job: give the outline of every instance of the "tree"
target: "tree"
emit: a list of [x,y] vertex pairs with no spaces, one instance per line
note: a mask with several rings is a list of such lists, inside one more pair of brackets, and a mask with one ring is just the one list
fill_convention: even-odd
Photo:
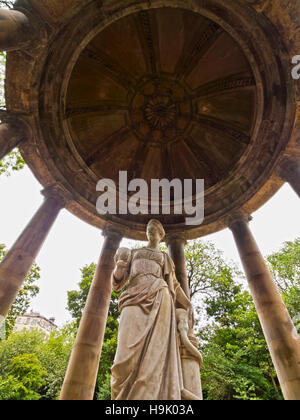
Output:
[[47,372],[47,375],[45,379],[45,383],[41,392],[43,400],[57,400],[59,396],[67,369],[68,363],[75,341],[77,329],[75,323],[70,323],[61,329],[53,332],[48,340],[44,340],[40,348],[38,355],[43,365]]
[[4,174],[7,176],[11,176],[12,172],[14,172],[22,170],[25,166],[25,162],[20,154],[17,149],[16,149],[11,152],[1,161],[0,162],[0,176]]
[[[39,399],[48,400],[54,400],[58,399],[68,365],[68,361],[75,341],[76,331],[74,324],[69,324],[61,329],[52,332],[48,341],[43,334],[36,330],[16,333],[10,335],[8,339],[0,342],[0,378],[0,398],[9,400],[14,382],[11,379],[11,360],[24,354],[31,355],[35,355],[39,360],[43,368],[47,373],[44,378],[44,381],[39,390]],[[17,381],[25,386],[23,379],[19,378]],[[9,379],[9,383],[5,382]]]
[[201,349],[204,355],[203,374],[204,383],[203,388],[206,399],[223,399],[267,400],[282,399],[277,379],[252,298],[248,292],[243,289],[243,285],[238,285],[234,282],[223,282],[217,286],[215,295],[212,299],[206,298],[205,303],[205,308],[207,315],[207,326],[200,330]]
[[3,380],[0,376],[0,399],[4,400],[8,399],[13,400],[38,400],[42,397],[38,392],[45,383],[45,377],[47,373],[36,355],[32,354],[22,354],[12,359],[8,371],[8,376]]
[[272,254],[267,257],[268,262],[274,278],[281,292],[285,292],[295,287],[299,288],[300,284],[300,238],[296,238],[294,242],[289,241],[284,243],[282,248],[279,251]]
[[192,299],[197,295],[210,296],[213,284],[217,284],[221,278],[225,278],[229,276],[231,278],[234,276],[238,278],[242,276],[241,272],[233,265],[229,266],[222,257],[221,251],[217,250],[211,242],[207,241],[195,240],[188,243],[185,249],[185,253],[188,277],[190,288],[190,294]]
[[[23,285],[18,294],[7,316],[5,323],[6,337],[13,331],[17,317],[26,313],[30,306],[31,301],[39,292],[39,287],[35,284],[40,278],[40,269],[35,263],[31,269],[25,280]],[[5,256],[7,252],[4,245],[0,243],[0,263]]]
[[224,259],[221,252],[211,243],[198,240],[189,242],[186,248],[186,255],[188,275],[192,299],[196,310],[196,325],[204,360],[202,375],[204,399],[281,399],[278,383],[252,298],[245,288],[245,282],[242,274],[233,263],[228,264]]
[[289,312],[292,317],[300,317],[300,238],[296,238],[294,241],[285,242],[280,250],[268,256],[267,259],[271,272],[282,295]]

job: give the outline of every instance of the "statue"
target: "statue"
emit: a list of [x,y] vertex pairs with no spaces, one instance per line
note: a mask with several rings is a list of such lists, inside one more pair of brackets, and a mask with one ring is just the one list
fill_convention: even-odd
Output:
[[[118,346],[112,371],[112,400],[165,400],[202,399],[196,395],[184,388],[184,376],[181,363],[180,346],[188,346],[187,352],[192,351],[200,361],[200,355],[187,336],[189,314],[193,313],[191,303],[180,286],[176,278],[174,263],[168,254],[159,250],[159,243],[164,239],[165,233],[160,221],[152,220],[148,223],[147,230],[148,244],[145,248],[130,250],[124,247],[118,250],[115,259],[116,265],[112,278],[113,287],[115,291],[119,291],[128,283],[128,287],[119,299],[119,309],[121,313],[118,341]],[[176,314],[179,322],[180,339],[177,330]],[[197,369],[200,382],[199,364]]]

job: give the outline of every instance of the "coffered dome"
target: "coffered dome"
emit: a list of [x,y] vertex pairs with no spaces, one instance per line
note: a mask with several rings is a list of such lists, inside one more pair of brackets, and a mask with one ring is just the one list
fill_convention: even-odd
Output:
[[155,215],[164,225],[167,233],[185,232],[188,240],[225,228],[224,219],[234,210],[243,208],[250,214],[267,201],[282,185],[282,180],[274,172],[283,156],[298,153],[297,138],[296,88],[290,74],[290,53],[286,45],[291,45],[288,25],[280,33],[275,25],[277,9],[268,10],[270,18],[260,12],[260,2],[229,0],[225,2],[217,0],[201,1],[197,0],[105,1],[72,0],[43,2],[19,0],[16,5],[31,14],[40,29],[41,40],[26,50],[7,53],[6,101],[9,112],[24,120],[31,129],[31,138],[20,146],[22,154],[35,175],[44,186],[55,185],[61,188],[67,199],[67,208],[85,221],[102,229],[107,224],[124,229],[126,237],[145,239],[145,227],[152,214],[131,214],[99,215],[95,207],[99,194],[95,188],[100,179],[111,179],[118,185],[119,171],[128,171],[128,181],[137,178],[145,179],[149,187],[152,179],[205,179],[205,220],[201,226],[186,226],[186,214],[173,214],[174,198],[171,194],[171,214]]

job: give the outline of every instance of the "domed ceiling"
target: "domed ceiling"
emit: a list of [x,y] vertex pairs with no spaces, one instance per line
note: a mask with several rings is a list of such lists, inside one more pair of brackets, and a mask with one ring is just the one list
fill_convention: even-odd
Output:
[[[120,171],[128,171],[128,182],[137,178],[145,180],[150,187],[152,179],[205,179],[205,220],[200,226],[186,225],[186,213],[178,214],[174,211],[174,197],[171,193],[171,214],[154,215],[163,223],[168,234],[184,232],[188,240],[223,229],[228,215],[240,208],[252,213],[265,203],[283,183],[274,173],[282,156],[297,150],[296,90],[290,75],[290,55],[273,19],[247,6],[248,2],[209,0],[153,0],[149,2],[129,0],[106,0],[102,2],[85,0],[51,1],[53,8],[41,2],[30,1],[37,21],[45,31],[45,39],[23,52],[9,52],[7,56],[7,74],[15,75],[6,79],[6,101],[9,111],[24,120],[29,128],[28,140],[20,145],[21,153],[34,174],[44,187],[56,185],[66,197],[68,211],[101,229],[108,225],[124,231],[124,235],[136,239],[145,239],[145,226],[152,216],[149,204],[149,214],[98,214],[96,204],[100,194],[96,187],[100,179],[112,179],[118,185]],[[288,41],[288,32],[281,27]]]
[[118,181],[119,171],[128,170],[128,179],[141,178],[150,183],[150,179],[204,179],[206,190],[227,177],[234,168],[249,144],[255,115],[256,87],[249,63],[238,44],[216,23],[195,13],[179,9],[163,8],[136,13],[114,22],[93,39],[81,53],[71,75],[67,94],[65,112],[73,144],[82,159],[98,179],[109,178]]

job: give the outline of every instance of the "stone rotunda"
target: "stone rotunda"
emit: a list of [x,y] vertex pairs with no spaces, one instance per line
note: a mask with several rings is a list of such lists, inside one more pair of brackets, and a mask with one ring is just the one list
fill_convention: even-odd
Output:
[[[300,340],[248,226],[251,214],[265,204],[286,181],[300,194],[300,81],[292,78],[293,57],[300,54],[300,8],[297,0],[57,0],[18,0],[13,10],[0,10],[0,49],[7,52],[6,87],[6,109],[1,111],[0,142],[0,160],[17,146],[35,176],[44,187],[44,202],[0,265],[0,315],[5,317],[59,212],[63,208],[104,232],[105,240],[63,387],[61,399],[92,399],[103,339],[111,291],[110,277],[114,266],[114,255],[123,237],[144,240],[146,224],[153,216],[123,214],[100,216],[96,211],[97,183],[102,178],[112,179],[118,185],[119,171],[128,171],[128,179],[142,178],[150,185],[152,179],[205,179],[205,220],[200,226],[185,225],[185,214],[156,215],[166,229],[168,248],[176,266],[176,274],[185,292],[189,295],[184,254],[185,242],[229,227],[233,233],[285,399],[300,399]],[[170,207],[174,211],[174,196]]]

